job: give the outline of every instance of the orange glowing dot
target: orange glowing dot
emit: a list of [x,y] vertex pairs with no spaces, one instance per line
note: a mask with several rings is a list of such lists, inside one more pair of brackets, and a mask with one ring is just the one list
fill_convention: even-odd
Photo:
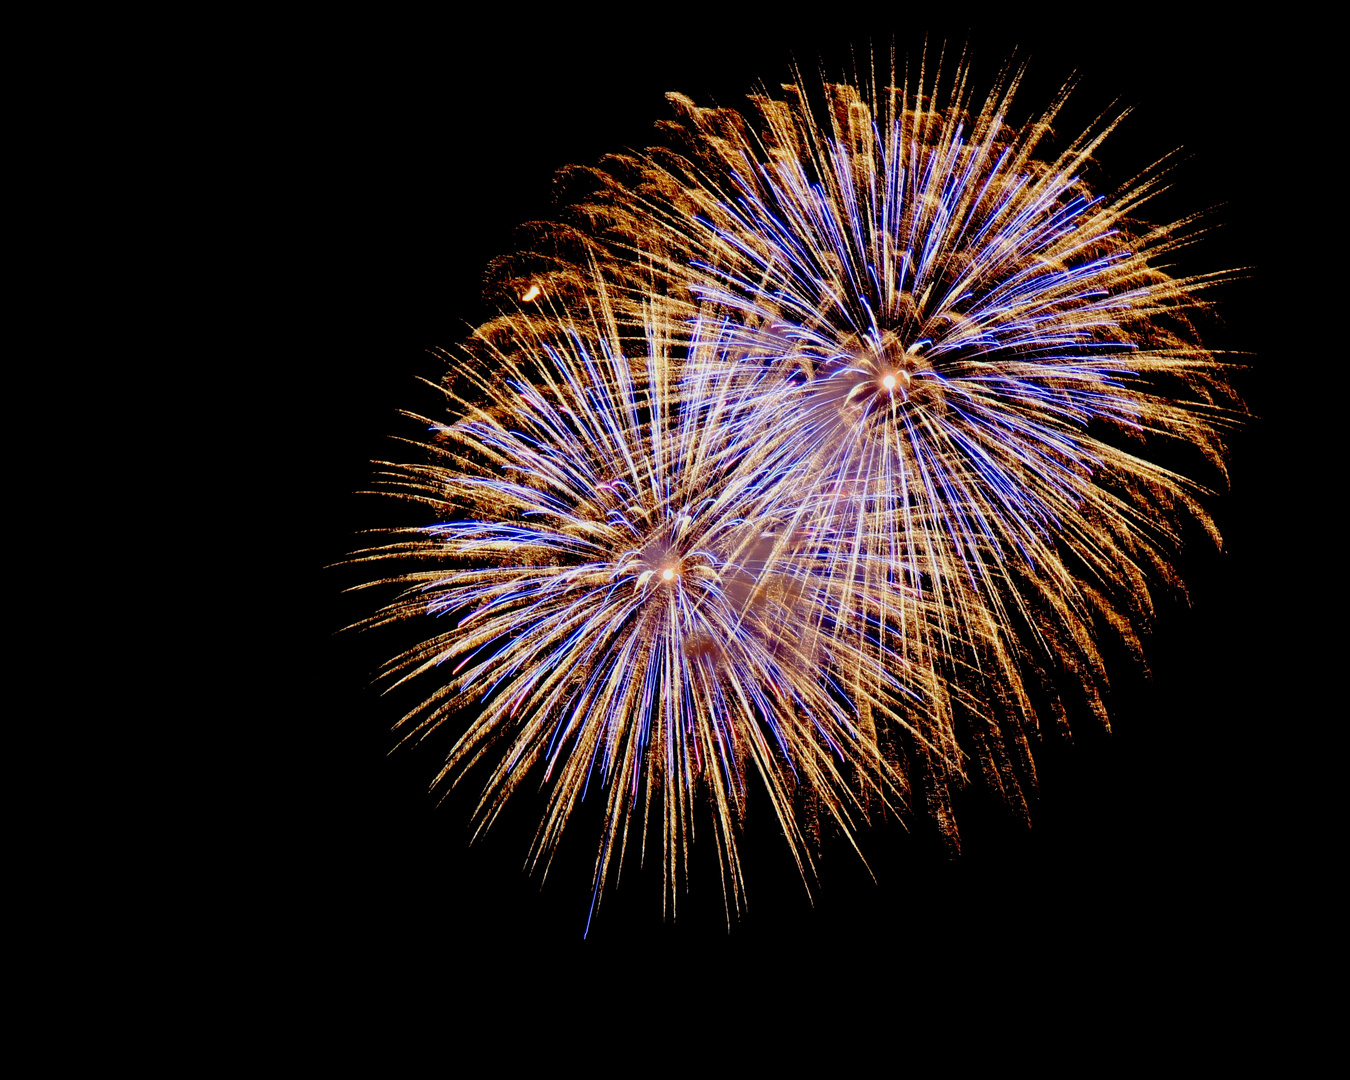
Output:
[[897,380],[893,374],[886,374],[882,381],[884,386],[888,389],[894,389]]
[[674,570],[667,568],[662,571],[662,578],[666,581],[671,581],[674,576]]
[[538,284],[531,284],[529,288],[521,298],[522,302],[529,302],[535,300],[542,294],[542,290]]

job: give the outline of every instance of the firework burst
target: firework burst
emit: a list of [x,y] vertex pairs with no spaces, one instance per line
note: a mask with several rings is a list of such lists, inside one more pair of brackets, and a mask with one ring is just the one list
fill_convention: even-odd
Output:
[[[437,426],[426,466],[391,466],[384,478],[391,489],[430,505],[442,523],[362,554],[368,559],[428,559],[430,567],[389,578],[411,588],[366,625],[433,615],[446,628],[387,665],[396,682],[436,675],[436,690],[403,721],[419,737],[455,716],[471,715],[438,781],[456,777],[501,741],[479,808],[480,828],[490,824],[509,795],[537,765],[552,792],[531,860],[548,864],[570,813],[594,782],[605,791],[606,818],[595,867],[595,899],[631,838],[643,847],[653,803],[658,803],[668,897],[684,872],[697,792],[711,802],[725,895],[738,904],[743,886],[735,839],[750,769],[758,774],[805,878],[810,872],[810,852],[795,812],[807,794],[848,832],[870,800],[898,801],[901,783],[856,721],[856,708],[825,675],[849,641],[829,634],[838,604],[814,554],[803,548],[767,567],[765,558],[785,517],[774,501],[780,484],[764,454],[749,443],[744,407],[729,390],[728,367],[672,363],[669,319],[650,312],[644,337],[626,339],[597,285],[598,311],[587,321],[559,317],[547,338],[515,337],[511,355],[487,348],[495,363],[468,362],[464,371],[476,394],[451,400],[461,420]],[[907,723],[886,704],[906,695],[892,672],[877,668],[867,711]],[[695,330],[678,344],[686,357],[721,348],[717,326]]]
[[531,859],[547,867],[570,814],[593,784],[604,791],[605,823],[594,866],[596,900],[631,842],[643,849],[655,809],[669,897],[683,874],[700,794],[711,806],[725,895],[739,905],[744,885],[735,841],[750,775],[759,775],[805,880],[812,864],[802,793],[850,835],[870,807],[924,809],[955,844],[950,792],[975,772],[1026,815],[1043,715],[1067,730],[1065,695],[1077,698],[1106,725],[1103,630],[1133,649],[1187,519],[1213,532],[1198,484],[1150,459],[1160,443],[1193,446],[1222,473],[1222,433],[1239,408],[1190,324],[1206,287],[1225,276],[1173,277],[1164,260],[1196,236],[1195,222],[1141,225],[1138,209],[1161,186],[1162,163],[1111,195],[1095,194],[1082,175],[1119,118],[1100,123],[1053,155],[1046,150],[1067,90],[1035,121],[1015,128],[1006,120],[1020,76],[1009,72],[978,102],[960,64],[945,96],[924,69],[864,87],[829,83],[814,103],[802,83],[752,96],[747,114],[669,96],[679,120],[663,127],[669,145],[568,173],[590,186],[567,222],[531,227],[529,249],[495,263],[488,277],[502,312],[475,332],[446,387],[454,422],[433,424],[425,465],[387,467],[386,488],[430,506],[441,524],[403,534],[361,557],[393,563],[403,595],[364,625],[435,616],[443,629],[387,666],[391,682],[436,680],[430,696],[401,723],[416,738],[452,720],[466,724],[438,780],[453,779],[485,757],[491,768],[478,813],[483,828],[527,776],[542,777],[551,794]]
[[[1006,75],[982,103],[975,102],[962,64],[943,103],[938,76],[892,77],[879,89],[829,83],[815,105],[800,80],[779,100],[760,92],[747,115],[669,95],[680,121],[664,128],[671,148],[620,158],[586,174],[596,191],[579,207],[596,245],[613,252],[611,277],[623,281],[635,251],[662,267],[667,292],[731,324],[728,346],[708,358],[740,369],[740,388],[787,482],[779,506],[793,510],[770,559],[789,554],[793,537],[832,538],[827,573],[853,617],[833,620],[883,667],[897,655],[926,669],[940,723],[928,742],[942,751],[927,761],[936,816],[955,839],[945,787],[963,781],[972,752],[987,780],[1025,813],[1025,786],[1036,782],[1030,747],[1040,722],[1034,696],[1062,723],[1061,684],[1071,683],[1104,725],[1106,672],[1097,640],[1107,627],[1139,654],[1137,626],[1149,617],[1151,584],[1176,581],[1168,564],[1183,518],[1197,521],[1218,539],[1200,501],[1204,488],[1143,455],[1165,440],[1195,447],[1222,473],[1222,432],[1234,414],[1218,361],[1198,343],[1190,322],[1204,288],[1227,275],[1172,277],[1162,261],[1195,238],[1194,220],[1153,228],[1137,221],[1137,209],[1161,186],[1162,162],[1111,196],[1096,195],[1081,177],[1097,148],[1123,116],[1095,126],[1055,155],[1043,153],[1068,88],[1043,116],[1017,129],[1006,120],[1020,76]],[[957,726],[968,727],[974,746],[960,747]]]

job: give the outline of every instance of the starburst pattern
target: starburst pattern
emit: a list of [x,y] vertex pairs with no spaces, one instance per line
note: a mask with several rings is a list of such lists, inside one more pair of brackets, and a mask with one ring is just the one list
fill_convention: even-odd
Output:
[[[1019,79],[1008,75],[977,105],[962,65],[944,106],[937,74],[869,91],[834,83],[815,109],[802,83],[785,87],[785,100],[755,94],[750,116],[669,95],[681,119],[664,130],[674,148],[616,159],[587,174],[596,190],[579,208],[596,245],[615,253],[613,276],[621,281],[638,252],[664,269],[667,290],[732,323],[731,344],[711,359],[742,369],[742,393],[759,408],[761,428],[786,457],[778,463],[794,513],[776,554],[795,536],[839,538],[828,569],[859,618],[838,620],[881,660],[899,654],[927,669],[941,721],[929,741],[942,749],[929,768],[960,785],[972,749],[987,779],[1025,814],[1025,786],[1035,784],[1032,748],[1043,710],[1064,721],[1063,678],[1106,725],[1099,630],[1109,627],[1137,654],[1154,582],[1176,583],[1168,563],[1184,519],[1216,533],[1200,502],[1205,488],[1140,453],[1167,441],[1193,447],[1222,475],[1224,429],[1235,414],[1219,362],[1199,343],[1191,323],[1205,288],[1227,275],[1172,277],[1162,262],[1196,237],[1194,219],[1151,228],[1136,213],[1162,182],[1162,162],[1109,198],[1092,192],[1081,176],[1121,116],[1088,130],[1055,156],[1042,153],[1068,90],[1035,122],[1013,129],[1006,120]],[[956,840],[943,780],[933,791],[935,816]],[[973,733],[967,750],[956,736],[962,725]]]
[[[683,870],[696,793],[705,792],[712,806],[725,895],[738,902],[742,886],[735,837],[750,768],[758,774],[805,876],[812,858],[794,814],[794,797],[807,790],[847,832],[870,798],[895,799],[898,782],[827,673],[833,656],[851,645],[828,634],[837,604],[812,555],[802,550],[766,569],[764,555],[784,517],[774,503],[778,480],[746,438],[743,410],[717,366],[672,364],[667,319],[650,312],[645,338],[625,342],[598,286],[601,310],[584,323],[560,318],[550,340],[515,340],[516,353],[465,368],[478,393],[453,402],[462,419],[435,428],[434,455],[425,467],[391,466],[384,478],[393,489],[428,503],[443,523],[365,553],[370,559],[429,559],[430,568],[396,576],[412,588],[370,622],[436,616],[446,628],[388,665],[398,682],[441,671],[436,691],[405,720],[417,736],[475,708],[440,777],[454,777],[502,739],[479,811],[483,827],[536,765],[552,785],[549,809],[536,839],[535,861],[551,857],[569,813],[594,781],[607,793],[606,825],[596,864],[596,899],[628,840],[632,818],[641,845],[654,799],[658,801],[669,898]],[[685,357],[720,348],[716,325],[679,341]],[[872,686],[891,695],[904,692],[892,673],[877,667]],[[485,409],[478,403],[506,391],[514,396],[508,409]],[[870,710],[890,711],[879,697]]]
[[533,249],[497,263],[490,276],[503,313],[476,332],[449,391],[455,422],[435,425],[427,465],[390,467],[388,483],[431,506],[442,523],[365,554],[429,564],[390,578],[412,588],[369,622],[436,616],[446,628],[389,665],[398,682],[440,673],[430,698],[404,720],[415,734],[468,717],[441,778],[456,776],[501,740],[479,812],[484,825],[532,770],[552,786],[534,857],[550,858],[569,814],[593,782],[606,791],[606,824],[596,860],[596,898],[631,837],[641,847],[657,799],[669,895],[682,871],[698,793],[712,806],[725,894],[739,902],[743,885],[735,840],[749,769],[757,772],[806,879],[811,847],[793,804],[807,790],[848,836],[870,806],[924,808],[955,844],[950,789],[967,782],[972,759],[987,782],[1026,815],[1043,715],[1066,727],[1065,695],[1078,698],[1106,725],[1101,634],[1108,629],[1136,651],[1157,582],[1176,583],[1168,561],[1187,520],[1213,532],[1199,484],[1145,456],[1162,443],[1192,446],[1222,474],[1223,431],[1238,411],[1216,358],[1199,343],[1191,322],[1215,276],[1172,277],[1164,260],[1196,236],[1195,222],[1142,225],[1138,210],[1160,186],[1161,164],[1107,197],[1093,192],[1082,176],[1118,119],[1097,125],[1053,155],[1044,149],[1067,91],[1037,121],[1015,128],[1007,120],[1019,76],[1009,73],[978,103],[963,63],[944,98],[938,75],[892,76],[881,89],[830,83],[814,105],[802,83],[753,96],[747,115],[670,96],[680,120],[663,128],[669,145],[581,170],[590,191],[572,204],[570,221],[535,227]]

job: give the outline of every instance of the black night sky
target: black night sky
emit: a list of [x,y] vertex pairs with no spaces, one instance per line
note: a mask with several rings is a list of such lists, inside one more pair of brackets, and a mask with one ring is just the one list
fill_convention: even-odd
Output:
[[1170,149],[1186,148],[1170,189],[1150,211],[1155,220],[1211,208],[1212,233],[1178,258],[1182,271],[1255,268],[1214,292],[1222,318],[1202,327],[1211,347],[1262,353],[1262,178],[1253,167],[1250,140],[1267,122],[1260,36],[1227,28],[911,25],[881,21],[776,30],[703,12],[656,31],[563,22],[502,21],[494,35],[446,25],[342,28],[290,105],[308,185],[294,196],[315,237],[298,270],[324,285],[303,340],[307,387],[304,480],[315,511],[305,525],[304,631],[314,638],[315,665],[294,675],[291,744],[273,763],[282,823],[266,858],[288,923],[332,971],[400,971],[431,965],[473,980],[491,971],[602,973],[615,963],[694,973],[721,964],[802,970],[867,965],[900,990],[922,988],[941,970],[977,978],[992,965],[1002,981],[1048,967],[1108,981],[1153,967],[1212,980],[1241,967],[1230,941],[1252,898],[1252,879],[1274,874],[1281,858],[1272,771],[1281,767],[1265,736],[1285,649],[1267,573],[1266,520],[1281,426],[1262,354],[1236,379],[1258,420],[1232,439],[1231,489],[1209,502],[1227,543],[1221,554],[1196,538],[1178,557],[1191,605],[1160,590],[1157,625],[1146,640],[1152,680],[1116,655],[1110,738],[1082,717],[1072,746],[1053,739],[1040,750],[1042,788],[1030,831],[976,789],[959,802],[965,853],[950,861],[927,835],[881,821],[860,836],[876,882],[842,843],[826,843],[812,907],[765,804],[750,806],[744,850],[750,907],[727,933],[715,863],[708,852],[674,921],[662,918],[659,864],[641,871],[631,858],[583,942],[599,800],[578,813],[544,886],[521,869],[544,798],[527,785],[498,826],[471,847],[468,822],[477,790],[470,781],[439,805],[427,788],[453,738],[449,730],[391,755],[391,725],[416,696],[381,698],[369,677],[415,630],[334,635],[369,611],[374,596],[341,594],[361,572],[326,568],[359,543],[358,530],[413,520],[400,503],[364,495],[374,458],[404,456],[389,436],[419,434],[396,410],[435,411],[438,396],[416,381],[442,373],[431,347],[452,344],[488,312],[479,302],[482,272],[492,257],[511,251],[514,226],[549,214],[553,170],[653,141],[653,122],[671,116],[662,92],[678,89],[702,104],[738,105],[757,82],[784,83],[793,55],[810,79],[820,56],[830,77],[863,63],[869,43],[904,54],[968,41],[976,78],[986,86],[1014,48],[1029,64],[1014,122],[1035,113],[1076,68],[1081,82],[1058,127],[1071,134],[1117,103],[1136,110],[1101,151],[1101,185],[1114,188]]

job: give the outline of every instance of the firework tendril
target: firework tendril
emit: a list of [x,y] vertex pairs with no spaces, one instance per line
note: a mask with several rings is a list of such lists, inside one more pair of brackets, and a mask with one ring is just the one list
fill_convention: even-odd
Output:
[[1015,129],[1006,121],[1019,75],[1007,74],[980,104],[961,65],[945,101],[923,69],[878,88],[828,84],[814,103],[800,79],[778,98],[761,91],[744,114],[669,95],[679,121],[663,126],[667,145],[579,171],[588,186],[565,220],[535,230],[546,242],[496,265],[491,276],[503,310],[466,345],[447,390],[454,421],[432,424],[424,464],[391,466],[384,479],[433,508],[440,522],[362,554],[394,564],[404,595],[367,622],[435,618],[438,632],[388,666],[395,681],[435,679],[435,690],[403,723],[422,734],[454,717],[471,717],[438,780],[455,777],[493,748],[479,819],[486,826],[527,773],[551,785],[533,858],[550,858],[569,814],[593,782],[605,792],[606,822],[596,858],[595,899],[631,840],[643,847],[655,801],[671,902],[700,798],[711,804],[724,891],[739,907],[743,886],[735,842],[751,769],[760,779],[806,880],[813,863],[801,806],[821,807],[848,837],[873,809],[927,815],[956,846],[950,791],[977,774],[1025,816],[1044,714],[1066,729],[1070,694],[1107,725],[1100,633],[1107,629],[1137,652],[1157,583],[1176,583],[1168,561],[1186,519],[1215,532],[1200,503],[1205,488],[1144,455],[1167,441],[1197,447],[1222,476],[1223,432],[1240,412],[1218,360],[1200,344],[1190,322],[1205,288],[1226,275],[1171,277],[1159,261],[1196,237],[1193,220],[1150,228],[1137,215],[1164,175],[1160,164],[1109,197],[1092,192],[1082,173],[1119,118],[1097,125],[1052,157],[1042,152],[1067,89],[1037,121]]

